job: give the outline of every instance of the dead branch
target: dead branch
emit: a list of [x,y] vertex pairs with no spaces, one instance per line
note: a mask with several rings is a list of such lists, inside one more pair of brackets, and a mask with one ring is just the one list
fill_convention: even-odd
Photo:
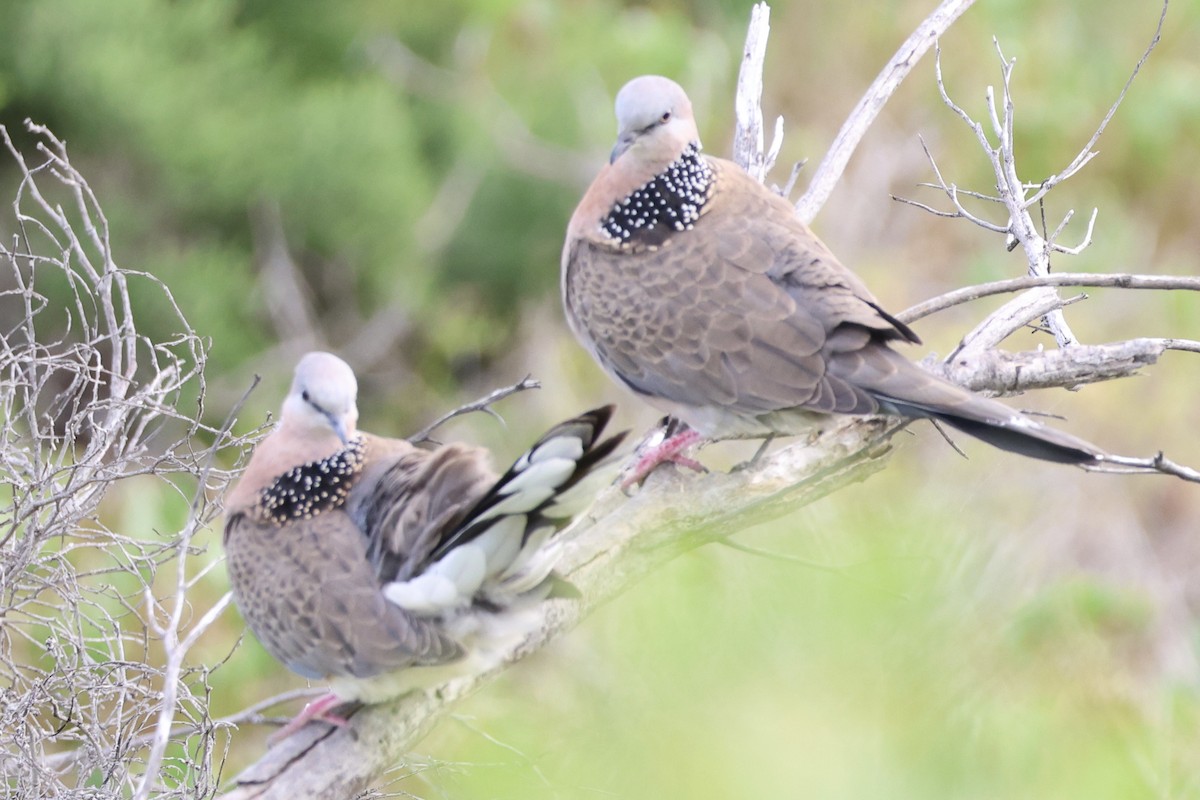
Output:
[[[925,146],[925,152],[936,178],[936,185],[951,203],[954,211],[940,212],[926,205],[915,204],[938,215],[966,219],[987,230],[1005,235],[1009,250],[1019,246],[1025,254],[1030,276],[1045,276],[1051,273],[1051,254],[1056,253],[1075,255],[1081,253],[1090,243],[1097,213],[1093,210],[1084,239],[1075,246],[1063,245],[1056,241],[1075,212],[1069,211],[1051,234],[1046,234],[1044,221],[1039,225],[1030,210],[1036,206],[1044,213],[1043,202],[1050,190],[1078,172],[1097,155],[1094,146],[1121,104],[1132,82],[1160,40],[1167,9],[1164,1],[1154,35],[1116,98],[1083,148],[1063,170],[1039,182],[1031,183],[1020,179],[1014,147],[1014,99],[1011,92],[1011,77],[1017,61],[1005,58],[998,41],[993,41],[1001,63],[1002,89],[999,111],[993,87],[989,86],[986,92],[992,141],[984,124],[974,119],[952,99],[945,85],[941,64],[940,48],[936,49],[935,67],[938,90],[943,102],[974,134],[993,171],[998,192],[995,198],[982,193],[960,191],[958,187],[944,178],[931,152]],[[1077,340],[1059,306],[1050,301],[1043,322],[1061,347],[1075,344]],[[960,195],[1000,205],[1008,217],[1005,223],[991,222],[967,210]],[[1029,296],[1013,299],[1014,306],[1044,302],[1033,295],[1055,295],[1052,290],[1044,286],[1030,290]],[[976,352],[986,349],[990,343],[973,349],[970,335],[964,341],[963,349]],[[996,313],[996,320],[1021,314],[1020,310],[1002,310]],[[987,324],[976,330],[979,335],[986,335]]]
[[[203,422],[207,342],[191,328],[168,289],[151,275],[119,267],[111,252],[108,223],[91,188],[71,164],[64,144],[43,126],[26,123],[38,140],[36,159],[28,162],[1,125],[0,139],[22,178],[11,211],[12,243],[0,245],[0,473],[6,501],[0,515],[0,683],[6,687],[0,708],[1,762],[8,787],[23,797],[55,797],[85,791],[93,797],[183,797],[215,787],[222,757],[207,711],[208,670],[187,660],[188,651],[224,606],[220,603],[193,620],[186,596],[195,579],[187,570],[192,534],[220,516],[220,495],[234,473],[216,468],[213,455],[230,447],[234,461],[250,443]],[[110,529],[99,514],[100,501],[127,481],[150,479],[160,494],[191,509],[184,527],[175,536]],[[140,326],[143,314],[167,321],[157,334]],[[66,305],[49,300],[57,286],[67,285],[71,297]],[[191,720],[192,735],[175,736],[173,719]],[[162,665],[149,656],[160,646],[168,656]],[[169,755],[169,744],[186,745]]]
[[944,0],[939,5],[906,40],[881,71],[844,123],[829,150],[818,166],[807,190],[796,204],[797,216],[806,223],[811,223],[832,192],[859,143],[882,108],[931,45],[973,4],[973,0]]
[[997,281],[961,288],[930,299],[911,307],[895,316],[902,321],[910,323],[955,306],[993,295],[1020,291],[1031,288],[1046,286],[1069,286],[1128,289],[1200,291],[1200,278],[1192,276],[1146,275],[1127,273],[1058,273],[1030,276]]
[[777,116],[771,148],[764,151],[763,116],[761,108],[763,74],[769,30],[770,8],[764,1],[753,5],[740,69],[735,100],[736,126],[733,147],[733,159],[762,184],[773,167],[782,145],[783,133],[783,118]]
[[512,385],[495,390],[483,397],[459,407],[443,415],[427,426],[408,438],[413,444],[420,444],[431,440],[431,434],[440,427],[453,419],[466,414],[477,412],[488,413],[503,424],[503,418],[491,407],[497,402],[519,392],[540,388],[540,382],[528,375]]
[[1043,350],[1012,353],[995,349],[967,356],[960,355],[944,364],[940,371],[948,378],[976,392],[1003,395],[1019,394],[1029,390],[1051,388],[1074,388],[1087,384],[1128,377],[1153,364],[1167,349],[1184,349],[1177,340],[1157,338],[1140,338],[1126,341],[1094,345],[1078,345],[1060,350]]

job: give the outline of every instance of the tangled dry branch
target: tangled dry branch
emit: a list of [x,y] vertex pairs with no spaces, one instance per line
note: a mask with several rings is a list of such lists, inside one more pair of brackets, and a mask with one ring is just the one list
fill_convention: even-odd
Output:
[[[0,767],[7,792],[20,797],[58,797],[89,787],[96,797],[199,796],[214,789],[222,754],[208,711],[207,684],[211,668],[187,662],[187,651],[220,610],[220,605],[203,613],[188,604],[188,589],[203,576],[190,570],[192,535],[220,514],[220,496],[232,473],[214,467],[216,451],[228,447],[235,460],[248,444],[203,422],[207,342],[190,327],[167,287],[151,275],[119,267],[113,258],[107,221],[91,188],[70,163],[64,144],[44,127],[26,124],[37,143],[35,160],[28,161],[2,126],[0,136],[22,179],[6,223],[11,238],[0,246],[0,481],[4,498],[0,518],[0,692]],[[181,509],[181,529],[154,533],[111,518],[101,503],[107,495],[141,490]]]

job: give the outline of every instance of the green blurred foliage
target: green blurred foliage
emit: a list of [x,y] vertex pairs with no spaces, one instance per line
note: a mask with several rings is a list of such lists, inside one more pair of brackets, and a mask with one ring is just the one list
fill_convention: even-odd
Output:
[[[601,399],[621,401],[623,425],[646,426],[654,415],[605,381],[569,339],[557,308],[557,265],[564,226],[576,199],[612,144],[611,95],[632,75],[663,71],[690,88],[708,151],[725,155],[732,132],[732,94],[749,3],[728,1],[654,3],[455,0],[445,3],[110,0],[0,0],[0,120],[17,136],[24,116],[51,125],[94,186],[111,224],[117,260],[162,277],[197,330],[214,341],[207,409],[220,420],[259,371],[266,379],[242,415],[249,429],[277,405],[296,355],[317,344],[342,352],[361,373],[364,427],[400,435],[462,399],[534,371],[548,390],[505,402],[508,428],[470,419],[448,431],[512,455],[553,420]],[[1082,475],[966,446],[966,463],[917,425],[887,472],[744,538],[816,566],[759,558],[713,546],[683,557],[468,703],[422,745],[426,758],[398,771],[396,788],[424,797],[658,797],[1120,798],[1200,796],[1197,678],[1195,491],[1175,483]],[[1078,241],[1092,206],[1101,209],[1093,247],[1056,269],[1195,274],[1199,248],[1200,0],[1176,0],[1162,39],[1098,144],[1099,158],[1046,202],[1048,226],[1076,208],[1066,239]],[[893,310],[968,283],[1021,274],[1025,265],[991,234],[892,203],[890,192],[945,206],[917,183],[932,179],[917,138],[923,136],[950,181],[986,192],[994,182],[969,130],[939,102],[929,56],[886,107],[815,227]],[[1063,167],[1090,137],[1150,39],[1159,10],[1154,3],[981,0],[940,41],[947,89],[968,112],[985,120],[984,89],[1000,80],[992,36],[1017,64],[1014,79],[1022,175],[1034,182]],[[819,158],[868,82],[934,3],[888,0],[854,4],[797,0],[774,8],[764,111],[788,122],[777,182],[793,160]],[[1071,430],[1114,449],[1143,454],[1165,447],[1178,461],[1200,464],[1194,359],[1178,354],[1140,379],[1016,401],[1070,417]],[[1195,297],[1098,291],[1070,317],[1087,342],[1149,335],[1200,338]],[[229,612],[193,653],[198,663],[228,662],[213,675],[215,714],[227,714],[300,681],[272,661]],[[105,503],[110,526],[149,537],[176,528],[187,508],[143,484],[120,487]],[[270,252],[285,245],[310,308],[300,325],[271,313]],[[929,350],[946,352],[999,298],[921,322]],[[258,755],[266,730],[249,725],[236,732],[227,776]],[[228,587],[219,565],[197,585],[196,608],[206,607]],[[165,319],[149,315],[144,333],[168,336]],[[216,559],[217,531],[195,541]]]

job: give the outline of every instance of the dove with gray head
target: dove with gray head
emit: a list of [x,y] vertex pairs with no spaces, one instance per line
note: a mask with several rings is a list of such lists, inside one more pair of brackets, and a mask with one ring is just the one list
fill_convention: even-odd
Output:
[[537,556],[543,543],[589,504],[597,490],[616,474],[613,454],[624,434],[600,439],[613,407],[593,410],[551,428],[500,477],[490,470],[486,451],[457,443],[424,450],[405,440],[379,437],[357,430],[356,378],[348,364],[330,353],[314,352],[300,359],[277,426],[256,448],[241,479],[229,495],[223,541],[231,585],[242,615],[264,647],[287,667],[305,677],[332,683],[333,693],[311,704],[290,730],[317,716],[337,722],[328,712],[341,701],[378,702],[464,671],[482,669],[529,633],[535,607],[557,580]]
[[928,373],[896,351],[892,344],[921,342],[914,331],[886,311],[858,276],[845,267],[796,215],[788,202],[756,181],[734,163],[703,155],[690,101],[680,85],[662,76],[642,76],[627,83],[616,96],[619,135],[611,156],[581,200],[570,221],[561,260],[562,298],[570,328],[608,375],[651,404],[685,422],[692,428],[670,439],[638,466],[641,473],[660,460],[683,460],[686,447],[700,438],[757,437],[798,432],[822,414],[895,415],[938,420],[1002,449],[1051,462],[1089,464],[1104,457],[1095,446]]

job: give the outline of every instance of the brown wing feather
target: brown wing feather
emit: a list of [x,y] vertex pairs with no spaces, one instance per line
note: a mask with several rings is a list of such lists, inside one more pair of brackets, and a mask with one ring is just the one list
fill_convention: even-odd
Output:
[[460,656],[458,644],[440,634],[433,623],[413,618],[384,599],[365,556],[366,541],[347,514],[338,510],[284,526],[256,519],[249,513],[231,515],[225,530],[227,567],[244,618],[269,652],[294,671],[313,679],[339,675],[364,677],[409,666],[442,663]]
[[396,440],[382,440],[372,437],[376,443],[390,445],[390,451],[365,470],[363,479],[347,499],[347,509],[366,536],[368,543],[368,557],[382,582],[408,580],[425,569],[430,555],[440,542],[454,531],[465,515],[496,481],[496,475],[488,466],[487,451],[461,444],[444,445],[433,451],[425,451]]

